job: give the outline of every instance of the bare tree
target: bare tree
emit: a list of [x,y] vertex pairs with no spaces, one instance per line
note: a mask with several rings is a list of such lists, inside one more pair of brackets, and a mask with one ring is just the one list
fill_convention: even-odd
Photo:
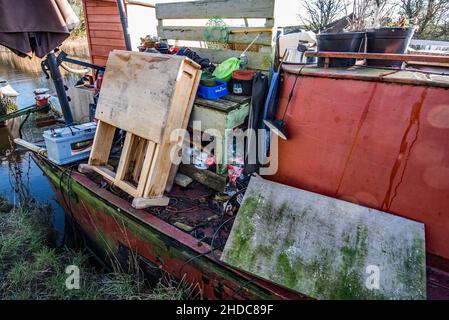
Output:
[[[400,14],[413,21],[418,25],[417,35],[425,38],[438,37],[442,31],[447,30],[448,18],[447,12],[449,9],[449,0],[399,0],[400,10]],[[448,37],[448,34],[442,36]]]
[[396,0],[372,0],[372,8],[373,6],[372,13],[373,17],[372,24],[373,27],[379,27],[384,26],[391,23],[397,14],[398,8],[398,4]]
[[319,31],[332,22],[342,17],[345,10],[345,3],[341,0],[309,0],[307,1],[301,1],[305,14],[304,16],[300,16],[301,19],[307,30]]
[[396,0],[353,0],[352,7],[352,17],[349,21],[348,30],[359,31],[368,28],[376,28],[391,24],[397,14],[397,4]]

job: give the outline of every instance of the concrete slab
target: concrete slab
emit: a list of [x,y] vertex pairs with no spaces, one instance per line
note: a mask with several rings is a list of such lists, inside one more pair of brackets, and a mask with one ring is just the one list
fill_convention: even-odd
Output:
[[258,178],[252,178],[222,256],[222,261],[232,266],[317,299],[426,299],[426,277],[424,225],[407,219],[332,198],[290,187]]

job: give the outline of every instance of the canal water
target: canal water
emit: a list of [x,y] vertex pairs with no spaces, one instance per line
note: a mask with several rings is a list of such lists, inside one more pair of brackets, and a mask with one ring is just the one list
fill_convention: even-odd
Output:
[[[40,203],[50,204],[54,210],[53,223],[59,234],[59,239],[62,239],[64,227],[64,215],[62,207],[57,202],[52,188],[49,182],[40,169],[33,161],[27,153],[22,153],[18,158],[19,164],[21,165],[23,174],[23,181],[29,182],[29,188],[31,197]],[[7,80],[12,87],[20,94],[17,99],[17,104],[20,109],[34,104],[34,89],[43,87],[52,89],[54,88],[51,80],[46,79],[43,73],[28,73],[15,70],[0,64],[0,79]],[[0,129],[0,194],[4,195],[11,203],[17,203],[16,195],[13,190],[7,155],[12,150],[10,141],[18,137],[5,126]],[[76,79],[67,78],[68,86]]]

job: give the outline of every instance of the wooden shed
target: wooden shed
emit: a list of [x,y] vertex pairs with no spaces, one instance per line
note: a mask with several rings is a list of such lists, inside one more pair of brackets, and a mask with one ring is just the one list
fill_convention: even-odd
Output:
[[126,49],[123,31],[118,10],[117,4],[115,0],[83,0],[84,9],[88,36],[88,40],[91,62],[95,64],[104,66],[106,64],[109,52],[115,49],[125,50]]

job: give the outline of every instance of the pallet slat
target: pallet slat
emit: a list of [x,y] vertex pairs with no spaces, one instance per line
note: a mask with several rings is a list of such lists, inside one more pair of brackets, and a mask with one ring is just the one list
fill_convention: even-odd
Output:
[[92,56],[92,63],[100,66],[105,66],[107,63],[107,58],[102,56]]
[[274,0],[248,0],[244,1],[240,0],[222,0],[212,1],[194,1],[186,2],[164,3],[156,3],[156,15],[157,19],[207,19],[219,16],[222,18],[233,18],[237,19],[244,18],[274,18]]
[[[219,39],[222,39],[225,35],[216,34],[210,35],[212,36],[207,35],[207,27],[175,26],[158,26],[158,36],[164,39],[178,40],[201,41],[210,41],[212,37]],[[248,44],[252,42],[258,34],[250,32],[251,33],[244,33],[230,34],[228,43]],[[255,43],[257,45],[264,45],[271,46],[272,42],[272,33],[263,32]],[[230,28],[231,31],[240,30],[256,30],[261,28],[243,28]]]
[[[95,56],[100,57],[107,60],[109,53],[114,50],[118,48],[114,46],[104,46],[96,45],[95,47],[94,45],[90,52],[92,56]],[[123,46],[121,49],[125,49]]]

